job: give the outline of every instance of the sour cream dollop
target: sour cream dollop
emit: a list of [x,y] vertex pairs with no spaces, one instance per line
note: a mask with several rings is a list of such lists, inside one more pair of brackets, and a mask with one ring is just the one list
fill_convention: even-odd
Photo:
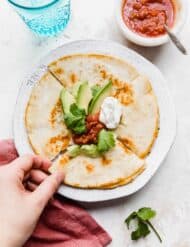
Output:
[[112,97],[106,97],[103,102],[101,107],[100,114],[99,118],[100,122],[104,123],[105,126],[109,129],[113,129],[117,128],[118,125],[120,121],[122,113],[122,108],[119,102],[116,98]]

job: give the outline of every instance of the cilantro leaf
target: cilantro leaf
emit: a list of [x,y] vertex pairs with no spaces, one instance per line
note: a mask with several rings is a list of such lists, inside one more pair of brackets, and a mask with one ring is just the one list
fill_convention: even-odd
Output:
[[73,103],[70,107],[70,111],[73,115],[78,116],[85,116],[86,114],[85,110],[78,107],[76,103]]
[[125,223],[127,224],[128,230],[129,228],[129,227],[131,220],[135,219],[137,217],[137,213],[135,212],[132,213],[126,218]]
[[99,132],[98,137],[98,142],[97,147],[99,152],[102,153],[109,151],[109,150],[115,146],[115,140],[113,132],[105,130],[106,129],[103,129]]
[[85,120],[84,118],[79,116],[75,116],[70,113],[67,114],[66,113],[64,117],[65,123],[69,129],[70,129],[77,134],[81,134],[85,132],[86,131]]
[[86,120],[86,114],[84,109],[80,109],[75,103],[70,106],[70,112],[64,115],[64,118],[66,126],[73,131],[73,132],[77,134],[81,134],[86,132],[86,123],[85,118]]
[[138,221],[138,228],[134,231],[132,232],[131,237],[132,240],[137,240],[142,237],[146,237],[150,232],[149,228],[148,228],[147,224],[141,221]]
[[133,240],[137,240],[142,237],[146,237],[150,232],[149,227],[151,228],[158,238],[161,243],[162,241],[162,240],[159,234],[150,221],[151,218],[155,217],[156,213],[157,212],[148,207],[143,207],[145,208],[140,208],[137,212],[135,211],[128,216],[125,221],[126,224],[129,230],[130,221],[135,220],[137,221],[137,226],[136,230],[131,233],[131,239]]
[[95,85],[91,88],[93,97],[95,97],[100,90],[101,90],[101,86],[97,85]]
[[81,119],[78,123],[77,126],[73,127],[73,132],[75,132],[77,134],[82,134],[86,132],[85,120]]
[[151,218],[155,217],[156,213],[155,211],[148,207],[144,207],[144,208],[139,209],[137,213],[138,217],[143,220],[146,221],[146,220],[150,220]]

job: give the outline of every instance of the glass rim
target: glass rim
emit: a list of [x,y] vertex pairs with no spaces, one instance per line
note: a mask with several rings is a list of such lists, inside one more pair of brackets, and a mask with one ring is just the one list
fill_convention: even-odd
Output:
[[8,0],[8,2],[15,6],[23,9],[27,9],[30,10],[30,9],[32,10],[37,9],[41,9],[46,8],[50,6],[59,1],[60,0],[52,0],[51,2],[40,6],[41,5],[34,7],[36,6],[25,6],[15,2],[14,0]]

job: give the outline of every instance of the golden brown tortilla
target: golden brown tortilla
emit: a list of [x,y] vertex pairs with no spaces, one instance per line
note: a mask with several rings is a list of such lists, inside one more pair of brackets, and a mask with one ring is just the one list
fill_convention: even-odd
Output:
[[153,144],[157,136],[159,121],[159,114],[157,101],[150,83],[148,79],[138,73],[136,69],[127,63],[119,59],[107,55],[89,54],[78,54],[64,57],[50,64],[49,68],[54,75],[59,79],[59,83],[48,71],[34,88],[30,97],[26,111],[26,127],[29,140],[35,153],[47,156],[49,158],[53,158],[61,150],[65,150],[70,143],[72,143],[72,138],[63,121],[63,115],[59,98],[62,87],[61,82],[69,91],[77,81],[88,81],[91,86],[98,84],[103,86],[110,78],[113,83],[113,89],[111,95],[119,100],[123,107],[123,112],[121,124],[115,131],[117,135],[118,139],[116,146],[102,157],[96,158],[91,158],[81,155],[75,158],[71,159],[65,154],[58,159],[53,165],[51,169],[52,172],[61,167],[65,171],[66,175],[64,182],[69,185],[82,188],[102,188],[106,189],[115,187],[129,183],[145,169],[145,162],[143,159],[151,150]]

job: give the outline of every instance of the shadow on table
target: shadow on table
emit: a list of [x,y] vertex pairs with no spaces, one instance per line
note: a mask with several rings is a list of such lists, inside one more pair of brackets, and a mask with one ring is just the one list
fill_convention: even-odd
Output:
[[144,192],[141,191],[145,190],[145,187],[148,186],[149,183],[148,183],[141,189],[133,194],[122,198],[116,199],[100,202],[78,202],[78,204],[84,208],[89,209],[95,209],[97,210],[103,208],[108,208],[116,206],[124,205],[132,200],[134,200],[134,197],[139,196],[137,195]]
[[103,202],[88,203],[84,202],[85,203],[80,202],[79,204],[83,207],[87,209],[93,209],[104,208],[114,206],[118,205],[117,206],[124,204],[129,200],[131,199],[129,198],[133,196],[132,195],[124,198],[123,198],[111,200]]
[[127,43],[127,47],[135,51],[141,55],[146,58],[153,63],[156,63],[162,55],[166,51],[167,47],[167,44],[161,46],[153,47],[144,47],[136,45],[128,41]]

